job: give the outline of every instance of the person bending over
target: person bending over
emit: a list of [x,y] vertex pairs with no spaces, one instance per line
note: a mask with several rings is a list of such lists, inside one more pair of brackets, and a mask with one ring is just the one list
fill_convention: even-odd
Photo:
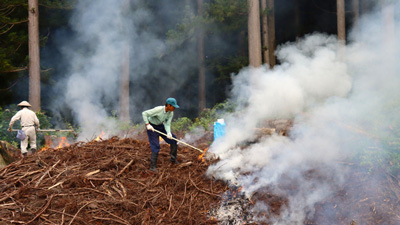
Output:
[[177,157],[177,141],[171,138],[177,138],[171,131],[171,122],[174,114],[174,110],[179,107],[175,98],[168,98],[166,101],[165,106],[158,106],[148,110],[142,112],[143,119],[146,125],[147,133],[150,145],[151,151],[150,170],[157,173],[157,163],[158,155],[160,148],[159,140],[160,134],[154,130],[164,133],[168,136],[160,135],[170,146],[170,161],[174,164],[178,164]]

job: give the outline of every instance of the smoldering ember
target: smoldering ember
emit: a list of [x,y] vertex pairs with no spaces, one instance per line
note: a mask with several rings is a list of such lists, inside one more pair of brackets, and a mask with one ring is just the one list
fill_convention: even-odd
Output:
[[[158,173],[149,172],[148,142],[144,140],[145,134],[139,134],[134,138],[120,139],[116,137],[76,143],[60,148],[49,148],[29,157],[18,159],[0,170],[1,185],[0,204],[0,212],[1,224],[280,224],[276,222],[290,203],[287,195],[299,191],[298,182],[292,177],[283,175],[280,180],[282,192],[277,192],[267,187],[247,196],[241,191],[241,187],[205,175],[208,166],[219,159],[199,159],[200,153],[184,146],[178,155],[182,162],[178,165],[169,164],[169,146],[162,143]],[[400,220],[398,216],[400,191],[398,179],[387,173],[380,178],[385,185],[376,190],[371,183],[371,172],[345,159],[339,163],[353,171],[345,177],[344,185],[337,188],[332,195],[308,209],[304,224],[398,224]],[[313,168],[304,174],[306,179],[328,183],[331,177]],[[202,148],[207,148],[212,137],[210,132],[194,144]],[[279,129],[282,136],[287,128],[276,127],[260,131],[259,136],[277,135],[270,132]],[[266,208],[261,215],[259,210],[253,210],[261,204]],[[8,148],[11,154],[17,149]],[[252,143],[247,143],[243,148],[249,147]],[[309,192],[315,191],[311,185]]]

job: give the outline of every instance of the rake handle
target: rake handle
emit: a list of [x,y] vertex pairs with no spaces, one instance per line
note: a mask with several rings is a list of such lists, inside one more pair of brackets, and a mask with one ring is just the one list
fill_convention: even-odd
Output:
[[[201,152],[202,153],[204,153],[204,151],[191,145],[177,139],[173,137],[169,138],[172,139],[176,141],[186,145]],[[155,129],[154,130],[154,131],[167,137],[167,136],[166,134]]]
[[[40,129],[36,131],[41,132],[74,132],[74,130],[70,129],[66,130],[60,129]],[[18,131],[18,129],[12,129],[13,132]]]

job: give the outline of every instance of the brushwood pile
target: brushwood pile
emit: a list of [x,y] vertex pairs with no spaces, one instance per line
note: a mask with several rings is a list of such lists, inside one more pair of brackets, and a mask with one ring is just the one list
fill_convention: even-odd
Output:
[[[171,164],[169,160],[169,146],[162,143],[158,161],[158,174],[148,170],[150,162],[150,147],[144,133],[139,137],[123,139],[114,137],[105,140],[75,143],[64,148],[45,150],[30,156],[19,159],[0,169],[0,225],[11,224],[93,224],[97,225],[116,224],[260,224],[271,225],[282,220],[290,202],[288,197],[281,193],[298,193],[298,184],[282,176],[280,188],[286,192],[277,193],[267,187],[258,190],[250,196],[243,195],[242,188],[207,176],[206,172],[210,164],[215,163],[218,159],[199,160],[200,152],[179,144],[178,158],[181,164],[177,165]],[[322,224],[326,225],[347,224],[400,224],[400,182],[398,177],[390,173],[380,173],[380,183],[384,184],[378,189],[372,185],[370,178],[381,171],[369,171],[359,165],[349,162],[341,162],[352,172],[347,175],[343,186],[337,187],[335,193],[313,207],[306,216],[303,224]],[[307,175],[308,179],[321,180],[329,183],[329,177],[322,176],[318,171],[310,170]],[[208,148],[212,140],[212,133],[194,144],[201,149]],[[251,210],[259,205],[266,206],[265,210],[256,214]]]
[[207,216],[209,209],[215,207],[219,204],[219,196],[227,190],[227,186],[222,182],[206,178],[204,175],[209,163],[198,160],[199,152],[184,148],[180,149],[178,156],[182,163],[178,165],[169,164],[169,145],[161,145],[157,174],[148,170],[150,157],[148,142],[132,139],[122,139],[112,138],[107,140],[84,143],[76,143],[64,148],[46,150],[24,158],[5,167],[0,170],[0,224],[216,224],[213,220]]

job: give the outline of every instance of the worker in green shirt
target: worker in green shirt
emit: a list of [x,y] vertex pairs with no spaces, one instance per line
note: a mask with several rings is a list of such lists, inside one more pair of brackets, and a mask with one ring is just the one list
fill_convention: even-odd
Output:
[[170,161],[175,164],[178,164],[177,157],[177,141],[172,139],[172,137],[176,139],[176,137],[171,131],[171,123],[173,116],[173,111],[178,107],[176,99],[172,98],[168,98],[166,101],[165,106],[158,106],[148,110],[142,112],[143,119],[146,125],[147,133],[151,149],[151,155],[150,170],[157,173],[157,161],[158,155],[160,148],[159,140],[160,134],[154,130],[160,131],[168,136],[160,135],[170,146]]

